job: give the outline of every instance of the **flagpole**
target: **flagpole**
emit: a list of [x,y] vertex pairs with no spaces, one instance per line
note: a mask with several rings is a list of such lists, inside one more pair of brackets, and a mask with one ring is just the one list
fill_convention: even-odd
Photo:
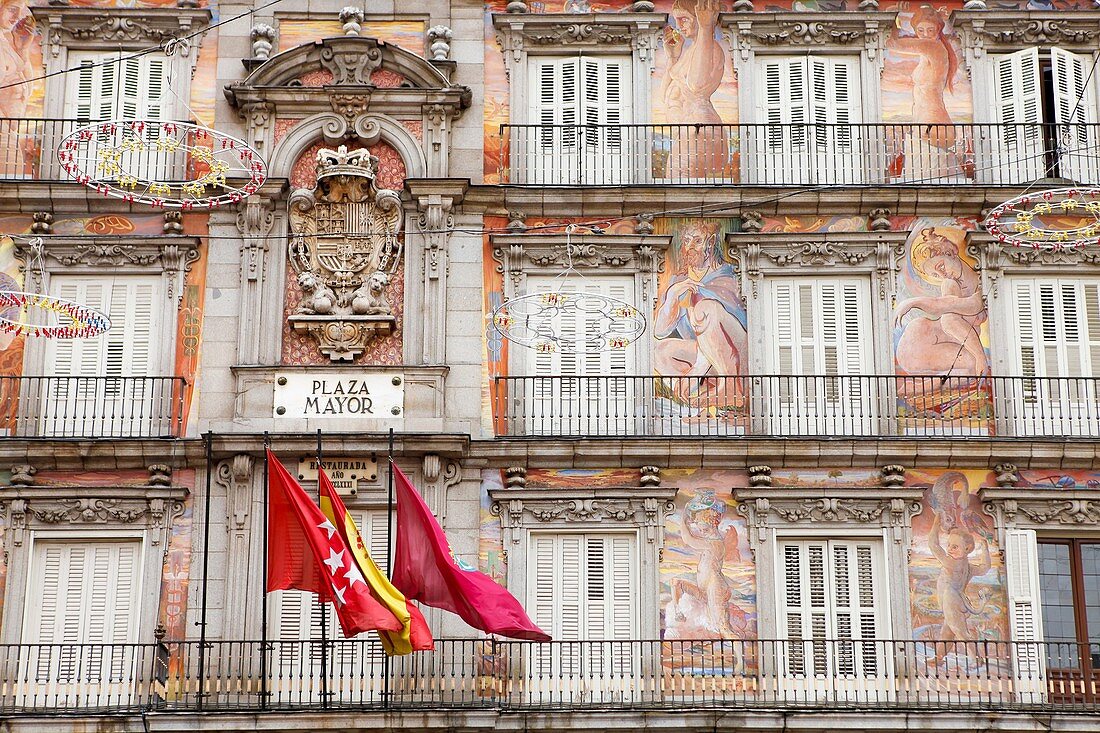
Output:
[[212,433],[208,430],[205,436],[205,448],[206,478],[203,521],[204,525],[201,602],[199,626],[200,628],[198,670],[198,689],[196,695],[197,709],[201,711],[203,707],[203,698],[205,686],[207,631],[208,585],[210,526],[212,471]]
[[[392,427],[389,429],[388,442],[387,512],[387,531],[386,568],[387,578],[392,580],[393,572],[393,532],[394,486],[393,479],[394,431]],[[389,672],[390,664],[389,654],[384,654],[383,659],[383,706],[388,707],[390,703],[390,676]]]
[[[320,657],[321,667],[320,671],[321,677],[321,692],[322,708],[326,708],[328,703],[327,648],[327,608],[320,595],[316,595],[316,602],[320,607],[321,653]],[[321,431],[319,427],[317,431],[316,456],[318,467],[318,504],[320,504],[320,474],[323,469],[322,438]],[[354,558],[350,558],[351,563],[354,564]],[[334,598],[333,603],[337,602]]]
[[267,669],[268,623],[268,555],[269,529],[268,525],[269,499],[269,467],[268,450],[270,446],[270,439],[269,434],[266,430],[263,435],[264,455],[262,496],[263,513],[262,524],[263,529],[262,554],[261,633],[260,654],[260,709],[266,709],[268,700],[268,673]]

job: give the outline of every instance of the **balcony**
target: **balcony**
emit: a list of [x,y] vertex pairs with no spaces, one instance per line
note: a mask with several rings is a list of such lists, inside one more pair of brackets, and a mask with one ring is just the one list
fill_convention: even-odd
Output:
[[1084,184],[1100,184],[1100,125],[1012,124],[792,124],[664,125],[501,125],[500,130],[501,161],[508,161],[500,172],[501,183],[537,186],[709,185],[786,186],[855,185],[966,185],[1019,186],[1044,178],[1064,178]]
[[230,711],[313,709],[370,709],[411,710],[449,708],[512,710],[585,709],[825,708],[1002,710],[1100,712],[1100,645],[1052,642],[833,640],[677,640],[532,642],[456,639],[436,640],[436,650],[391,659],[386,667],[376,641],[368,640],[230,641],[136,644],[68,644],[0,645],[0,714]]
[[771,375],[676,377],[599,376],[495,377],[491,383],[495,428],[498,436],[619,437],[655,436],[664,437],[744,436],[783,437],[839,436],[844,437],[1028,438],[1100,437],[1100,377],[1038,377],[799,376]]
[[0,435],[25,438],[157,438],[178,437],[182,431],[185,379],[178,377],[128,377],[0,376]]
[[[56,154],[58,144],[76,129],[92,124],[95,120],[23,118],[0,118],[0,181],[69,181],[74,179],[62,170]],[[185,150],[165,150],[151,145],[142,150],[130,150],[124,153],[122,164],[123,170],[141,170],[144,176],[166,181],[182,180],[188,162]],[[121,142],[121,132],[103,133],[89,146],[88,155],[91,160],[96,156],[97,144],[116,146]],[[149,136],[156,136],[157,130],[150,129]]]

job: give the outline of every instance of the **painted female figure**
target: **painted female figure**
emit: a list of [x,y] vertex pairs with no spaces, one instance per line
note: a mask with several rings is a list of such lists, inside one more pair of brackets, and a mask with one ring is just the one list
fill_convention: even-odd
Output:
[[[666,118],[679,127],[673,128],[668,175],[675,178],[703,178],[721,175],[726,167],[729,155],[727,134],[720,126],[722,120],[710,99],[722,83],[727,57],[716,37],[720,0],[674,0],[671,13],[677,28],[666,28],[664,46],[668,61],[660,91],[665,108]],[[700,128],[690,128],[686,125],[706,125]]]

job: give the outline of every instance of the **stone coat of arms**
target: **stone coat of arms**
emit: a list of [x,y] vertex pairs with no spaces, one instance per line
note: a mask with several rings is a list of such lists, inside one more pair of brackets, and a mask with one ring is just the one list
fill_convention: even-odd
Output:
[[348,150],[344,145],[335,150],[323,149],[317,152],[317,182],[314,189],[296,189],[289,199],[290,244],[289,257],[303,295],[300,306],[288,320],[296,331],[309,333],[317,340],[320,350],[333,361],[351,361],[363,352],[370,338],[391,333],[396,325],[393,310],[386,297],[386,289],[399,264],[402,253],[400,234],[402,215],[400,197],[397,191],[376,188],[375,181],[379,161],[365,149]]

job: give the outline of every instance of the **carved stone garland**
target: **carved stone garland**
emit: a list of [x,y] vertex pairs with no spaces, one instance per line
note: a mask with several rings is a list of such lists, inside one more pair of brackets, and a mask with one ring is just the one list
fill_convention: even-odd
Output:
[[298,311],[287,319],[295,331],[308,333],[317,340],[320,351],[335,362],[351,361],[364,352],[369,339],[390,334],[396,327],[396,320],[385,292],[403,254],[400,240],[401,204],[398,192],[374,187],[379,161],[364,148],[348,151],[345,145],[336,150],[322,149],[317,153],[317,184],[313,190],[297,189],[289,199],[290,240],[289,256],[303,295]]

